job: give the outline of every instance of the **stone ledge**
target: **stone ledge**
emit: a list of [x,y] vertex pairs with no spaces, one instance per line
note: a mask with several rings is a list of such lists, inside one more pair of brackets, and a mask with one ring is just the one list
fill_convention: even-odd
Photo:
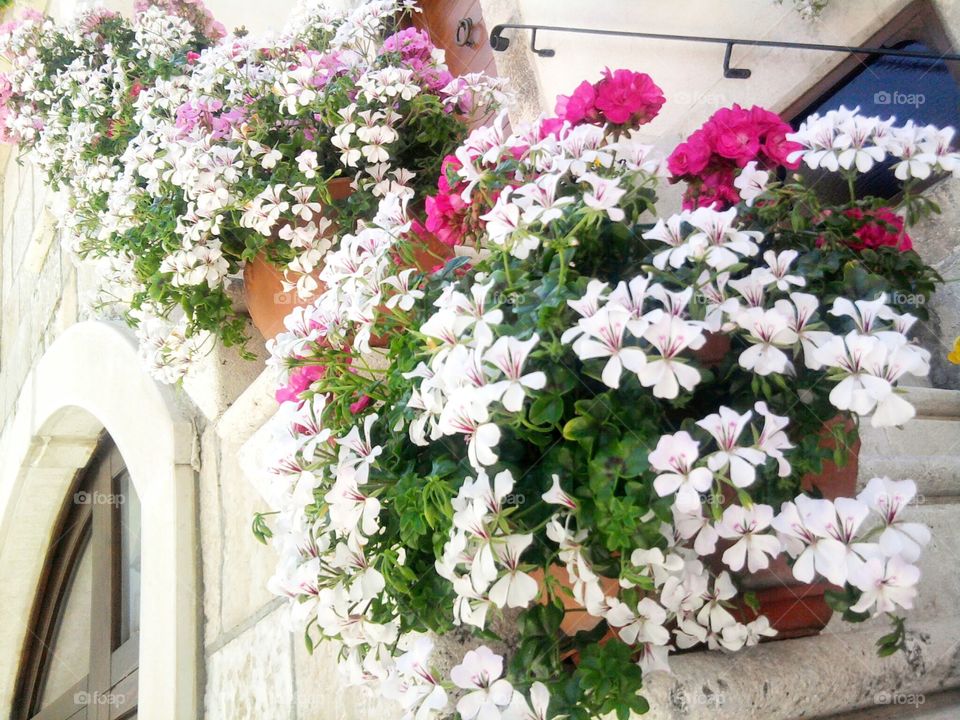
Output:
[[908,693],[892,697],[891,702],[883,707],[874,707],[840,715],[833,715],[822,720],[956,720],[960,715],[960,691],[949,691],[932,695],[919,695]]
[[916,409],[918,417],[940,417],[960,419],[960,391],[944,389],[923,387],[908,387],[906,397]]
[[746,717],[767,720],[790,720],[800,713],[806,717],[817,717],[865,708],[875,709],[878,696],[898,692],[931,694],[960,686],[960,643],[960,615],[911,624],[907,652],[884,658],[876,657],[875,641],[883,632],[877,625],[861,632],[843,633],[826,632],[816,637],[768,643],[738,653],[698,652],[673,657],[671,661],[674,676],[660,674],[650,677],[643,688],[652,708],[644,720],[741,720]]
[[951,418],[937,417],[925,417],[912,420],[901,427],[874,428],[866,424],[861,426],[861,457],[876,456],[880,457],[952,455],[960,457],[960,422]]
[[860,457],[859,484],[862,488],[871,477],[886,476],[895,479],[911,478],[916,481],[919,494],[929,501],[948,501],[960,497],[960,456],[954,455],[914,456],[907,455],[889,456],[872,456]]

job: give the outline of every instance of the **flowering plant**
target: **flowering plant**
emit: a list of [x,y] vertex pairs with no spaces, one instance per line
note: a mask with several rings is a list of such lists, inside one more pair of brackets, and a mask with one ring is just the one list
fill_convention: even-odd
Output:
[[[830,277],[805,275],[809,256],[834,243],[851,252],[868,241],[850,228],[890,221],[877,213],[857,219],[818,204],[796,202],[801,189],[764,183],[730,208],[698,207],[646,223],[666,168],[619,118],[651,119],[634,99],[611,124],[587,111],[575,121],[547,119],[507,134],[503,115],[471,135],[445,162],[429,218],[460,256],[430,275],[399,262],[421,231],[398,196],[385,197],[373,222],[342,238],[320,275],[326,289],[312,306],[294,311],[270,350],[283,382],[264,491],[274,509],[272,522],[258,514],[253,531],[281,554],[272,590],[290,598],[291,618],[308,638],[338,641],[342,668],[352,682],[373,684],[402,704],[410,718],[587,718],[644,711],[642,675],[668,669],[668,652],[702,645],[736,651],[777,633],[765,617],[748,611],[740,582],[779,563],[800,583],[819,577],[836,587],[829,600],[850,621],[890,613],[896,630],[882,641],[884,653],[903,647],[903,621],[895,613],[912,606],[928,529],[904,516],[916,484],[876,477],[855,497],[825,499],[802,487],[829,454],[819,439],[830,419],[840,463],[861,419],[880,427],[905,423],[915,411],[894,387],[903,374],[926,375],[931,355],[906,337],[914,319],[891,292],[903,280],[871,264],[873,284],[835,288]],[[474,633],[455,667],[445,667],[428,630],[442,637],[459,626]],[[605,76],[639,88],[639,74],[621,70]],[[729,344],[718,358],[705,351],[717,337]],[[810,163],[801,130],[794,153]],[[757,170],[746,164],[733,181]],[[559,106],[570,117],[570,99]]]
[[687,184],[684,196],[684,208],[713,207],[724,209],[741,202],[740,188],[734,184],[739,170],[749,165],[753,171],[745,177],[752,180],[758,173],[782,167],[797,168],[800,161],[789,156],[800,146],[785,138],[792,129],[775,114],[757,106],[747,109],[735,105],[717,111],[706,123],[675,149],[668,159],[668,166],[675,180],[682,180]]
[[[194,1],[168,0],[162,3],[141,3],[132,23],[102,11],[89,11],[63,29],[32,15],[0,38],[0,47],[18,59],[1,95],[5,131],[46,171],[51,184],[64,195],[62,222],[76,251],[105,261],[107,295],[128,303],[150,365],[166,381],[180,378],[209,332],[231,345],[246,341],[246,321],[228,292],[231,278],[260,253],[284,271],[287,288],[305,299],[317,294],[316,272],[337,228],[348,229],[388,191],[414,197],[435,178],[441,158],[462,139],[468,123],[482,117],[503,98],[498,82],[481,75],[453,78],[424,32],[405,30],[385,36],[397,15],[416,9],[413,0],[376,0],[346,15],[331,12],[318,2],[304,2],[281,39],[265,47],[250,38],[225,34]],[[330,182],[341,175],[356,192],[333,208]]]

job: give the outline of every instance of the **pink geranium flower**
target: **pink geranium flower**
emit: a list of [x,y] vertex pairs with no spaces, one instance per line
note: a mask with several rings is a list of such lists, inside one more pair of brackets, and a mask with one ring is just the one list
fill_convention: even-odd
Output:
[[313,366],[304,366],[298,367],[291,371],[289,375],[287,385],[280,388],[275,392],[275,398],[279,404],[288,401],[300,402],[300,395],[318,379],[322,378],[326,369],[324,366],[315,365]]
[[591,83],[583,81],[570,96],[558,95],[555,111],[558,117],[575,125],[585,122],[594,122],[599,118],[595,104],[597,97],[597,91]]
[[862,223],[854,233],[855,240],[847,241],[853,250],[874,249],[881,247],[894,247],[901,251],[913,250],[911,237],[905,231],[903,218],[897,215],[888,208],[881,208],[866,212],[858,208],[853,208],[844,212],[845,216],[857,222]]
[[769,171],[778,167],[797,168],[798,160],[790,161],[789,156],[801,147],[797,143],[787,140],[787,134],[793,130],[778,115],[758,106],[746,109],[736,104],[728,108],[721,108],[684,142],[677,146],[668,159],[668,167],[675,181],[682,180],[687,183],[683,204],[685,209],[713,206],[721,211],[738,203],[741,199],[734,183],[742,169],[754,162],[751,167],[764,171]]
[[649,75],[624,69],[613,71],[606,69],[603,80],[599,82],[596,88],[596,99],[595,104],[608,122],[615,124],[629,124],[638,125],[648,123],[657,115],[665,100],[662,89],[655,84]]

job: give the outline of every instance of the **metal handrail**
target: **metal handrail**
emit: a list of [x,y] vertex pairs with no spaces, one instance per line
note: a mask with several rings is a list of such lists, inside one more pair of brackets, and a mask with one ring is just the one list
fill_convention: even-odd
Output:
[[510,39],[503,35],[504,30],[529,30],[531,34],[530,49],[540,57],[554,57],[555,50],[536,46],[538,31],[642,38],[647,39],[717,44],[725,45],[723,64],[724,78],[745,79],[750,77],[752,70],[730,66],[732,48],[737,45],[834,52],[844,52],[852,54],[874,56],[889,56],[948,61],[960,61],[960,53],[938,53],[878,47],[853,47],[838,45],[752,39],[667,34],[529,24],[508,23],[495,25],[490,34],[490,46],[494,51],[503,52],[510,46]]

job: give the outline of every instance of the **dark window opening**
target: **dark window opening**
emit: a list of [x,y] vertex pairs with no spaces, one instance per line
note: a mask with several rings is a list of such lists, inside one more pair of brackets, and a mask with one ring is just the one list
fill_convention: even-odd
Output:
[[20,668],[12,720],[133,720],[137,714],[140,594],[140,502],[118,450],[106,437],[88,466],[79,473],[60,514],[41,577]]

